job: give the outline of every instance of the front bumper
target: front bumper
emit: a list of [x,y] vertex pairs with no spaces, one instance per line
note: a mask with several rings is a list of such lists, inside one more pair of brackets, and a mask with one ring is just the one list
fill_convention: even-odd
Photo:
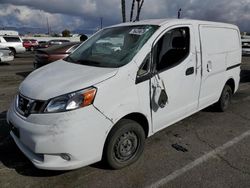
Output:
[[14,60],[14,56],[3,56],[1,57],[0,58],[0,62],[6,62],[13,61]]
[[[67,170],[74,169],[94,163],[101,160],[103,149],[107,134],[112,126],[112,123],[97,110],[92,105],[81,109],[62,113],[40,114],[31,114],[26,118],[22,116],[16,111],[14,103],[13,102],[7,114],[7,121],[18,130],[19,134],[18,136],[14,131],[11,131],[11,135],[19,148],[31,161],[37,168],[52,170]],[[60,154],[66,154],[71,157],[69,161],[62,158]]]
[[22,46],[19,46],[15,48],[17,54],[24,53],[26,52],[26,48]]

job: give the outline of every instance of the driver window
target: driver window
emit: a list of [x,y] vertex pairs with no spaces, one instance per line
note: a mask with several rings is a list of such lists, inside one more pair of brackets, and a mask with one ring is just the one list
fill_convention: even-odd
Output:
[[189,28],[187,27],[183,27],[179,28],[173,29],[165,33],[157,43],[154,50],[155,54],[156,70],[159,71],[165,70],[175,66],[182,62],[188,55],[189,54],[190,40]]
[[142,76],[146,74],[150,71],[150,54],[148,54],[141,65],[137,73],[137,77]]

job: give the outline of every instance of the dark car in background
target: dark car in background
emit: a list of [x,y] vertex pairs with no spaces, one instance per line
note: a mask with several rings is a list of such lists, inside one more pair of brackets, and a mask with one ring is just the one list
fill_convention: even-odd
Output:
[[82,42],[69,42],[59,45],[55,45],[47,48],[41,49],[37,49],[35,55],[34,68],[36,69],[50,63],[60,59],[62,59],[66,57],[76,49],[81,43]]
[[48,43],[50,46],[55,45],[59,45],[65,43],[70,42],[70,40],[60,39],[56,39],[48,41]]
[[48,46],[48,45],[47,41],[39,41],[38,44],[38,48],[47,48]]
[[248,55],[249,57],[250,53],[250,38],[242,38],[242,54],[243,56],[247,56]]
[[39,48],[47,48],[51,46],[58,45],[60,45],[64,43],[69,43],[70,41],[71,40],[59,39],[55,39],[51,40],[46,42],[47,41],[43,41],[39,42]]

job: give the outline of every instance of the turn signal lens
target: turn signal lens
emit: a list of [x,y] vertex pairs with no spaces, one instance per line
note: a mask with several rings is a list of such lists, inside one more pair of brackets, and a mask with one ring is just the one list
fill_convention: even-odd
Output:
[[97,89],[93,88],[89,90],[84,93],[83,94],[83,100],[82,107],[87,106],[91,104],[92,104],[92,103],[94,100],[96,92],[96,90]]

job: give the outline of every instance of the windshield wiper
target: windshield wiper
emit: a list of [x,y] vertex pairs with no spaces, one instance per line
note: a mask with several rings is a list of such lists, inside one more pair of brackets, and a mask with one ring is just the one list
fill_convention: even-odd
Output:
[[69,62],[76,63],[76,62],[72,57],[68,56],[69,57],[64,58],[64,60]]
[[77,60],[76,62],[80,64],[87,65],[99,65],[102,63],[88,60]]

